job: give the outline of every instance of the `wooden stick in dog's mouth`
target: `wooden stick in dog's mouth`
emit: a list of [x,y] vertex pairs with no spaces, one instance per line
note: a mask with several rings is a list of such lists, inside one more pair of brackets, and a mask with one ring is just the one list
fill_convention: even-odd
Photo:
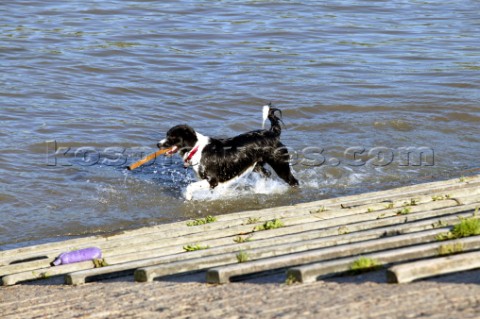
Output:
[[166,154],[171,154],[175,153],[177,147],[175,146],[165,149],[161,149],[149,155],[134,163],[127,167],[129,171],[130,170],[133,170],[154,159],[159,156],[168,153]]

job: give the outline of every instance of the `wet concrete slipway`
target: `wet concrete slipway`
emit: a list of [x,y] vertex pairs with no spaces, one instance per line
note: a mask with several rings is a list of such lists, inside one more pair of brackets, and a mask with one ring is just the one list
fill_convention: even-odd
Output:
[[[221,215],[211,218],[146,227],[106,236],[92,236],[4,251],[0,253],[1,259],[0,274],[4,287],[0,289],[0,308],[6,318],[46,317],[54,313],[56,317],[82,316],[91,317],[146,317],[156,314],[165,316],[254,317],[258,315],[274,317],[313,316],[320,314],[333,318],[342,314],[349,317],[402,317],[413,314],[442,318],[476,316],[480,306],[480,276],[480,236],[449,238],[453,228],[462,221],[476,219],[480,205],[480,176],[471,176],[295,205]],[[92,246],[100,248],[104,254],[101,259],[56,266],[50,265],[60,253]],[[353,266],[360,258],[374,260],[375,268],[354,270]],[[93,299],[88,307],[83,299]],[[76,293],[85,297],[71,299]],[[97,293],[106,300],[96,300]],[[52,296],[45,295],[40,291],[51,292]]]

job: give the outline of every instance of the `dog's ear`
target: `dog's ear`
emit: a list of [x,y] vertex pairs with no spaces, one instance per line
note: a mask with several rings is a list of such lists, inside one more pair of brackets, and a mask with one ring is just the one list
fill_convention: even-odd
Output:
[[194,145],[197,141],[197,137],[195,132],[193,128],[192,128],[188,125],[184,124],[184,125],[179,126],[179,131],[178,129],[177,135],[181,140],[182,147],[183,146],[190,146],[190,147]]

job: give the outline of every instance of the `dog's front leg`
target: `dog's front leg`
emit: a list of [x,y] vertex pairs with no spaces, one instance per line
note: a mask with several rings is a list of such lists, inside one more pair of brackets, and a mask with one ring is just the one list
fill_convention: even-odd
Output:
[[219,183],[217,179],[215,178],[209,177],[207,178],[210,188],[213,189],[218,186]]
[[206,189],[210,188],[210,183],[206,180],[200,180],[202,181],[195,182],[188,185],[185,192],[185,197],[188,201],[192,200],[194,192],[204,189]]

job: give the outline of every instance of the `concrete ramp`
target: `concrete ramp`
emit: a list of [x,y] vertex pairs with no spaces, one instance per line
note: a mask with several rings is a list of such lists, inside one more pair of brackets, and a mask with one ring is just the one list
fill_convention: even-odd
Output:
[[[378,267],[390,268],[388,277],[390,282],[405,282],[451,272],[462,271],[479,267],[478,263],[471,262],[480,249],[480,236],[447,240],[445,236],[460,219],[472,217],[480,206],[480,176],[414,185],[393,189],[288,206],[220,215],[208,218],[165,224],[133,230],[107,236],[93,236],[14,249],[0,252],[0,276],[5,286],[33,280],[40,280],[54,276],[64,276],[66,284],[74,285],[116,276],[133,276],[137,282],[151,281],[167,276],[204,271],[208,283],[225,283],[253,275],[260,275],[274,271],[284,271],[286,282],[310,282],[325,277],[352,272],[353,264],[362,256],[376,261]],[[101,248],[103,259],[56,266],[50,265],[60,253],[93,246]],[[455,254],[453,263],[444,254]],[[438,271],[437,263],[441,265],[442,273]],[[413,275],[417,269],[421,275]]]

